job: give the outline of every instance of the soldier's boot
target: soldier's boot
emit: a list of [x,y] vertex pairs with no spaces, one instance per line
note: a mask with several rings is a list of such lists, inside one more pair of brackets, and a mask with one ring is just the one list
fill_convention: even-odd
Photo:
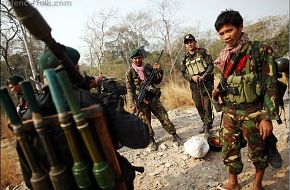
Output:
[[282,167],[282,162],[283,162],[280,154],[277,148],[277,144],[276,144],[278,140],[277,139],[272,133],[270,136],[266,138],[265,144],[266,146],[266,151],[267,157],[268,162],[273,168],[278,169]]
[[153,136],[152,138],[151,136],[150,141],[151,141],[149,145],[150,152],[151,151],[156,151],[158,148],[157,144]]
[[175,133],[172,134],[173,138],[173,142],[177,142],[180,146],[182,143],[181,139],[182,140],[176,133]]
[[207,139],[210,135],[210,129],[212,129],[212,125],[210,124],[208,124],[204,129],[204,137]]
[[205,124],[200,128],[199,133],[200,134],[201,134],[205,132],[206,125]]

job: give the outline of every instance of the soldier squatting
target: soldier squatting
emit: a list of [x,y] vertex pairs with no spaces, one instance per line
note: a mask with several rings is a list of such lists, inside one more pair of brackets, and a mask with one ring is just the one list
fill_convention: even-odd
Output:
[[[153,152],[159,149],[154,137],[154,132],[151,125],[151,112],[155,115],[162,125],[166,132],[172,135],[172,140],[182,145],[182,139],[177,135],[176,130],[160,100],[161,92],[159,86],[163,78],[163,72],[158,61],[152,66],[143,62],[144,56],[140,47],[128,52],[133,64],[126,74],[126,89],[114,91],[118,86],[102,86],[107,79],[103,76],[95,78],[87,77],[83,78],[78,71],[79,52],[72,48],[56,43],[50,35],[42,35],[40,31],[36,32],[23,20],[25,26],[48,46],[41,56],[38,63],[45,76],[45,84],[41,93],[34,93],[29,82],[18,76],[13,76],[7,79],[7,85],[11,93],[17,94],[19,102],[16,110],[5,88],[1,88],[1,100],[10,119],[11,126],[17,138],[16,148],[26,186],[31,189],[134,189],[133,183],[136,171],[142,172],[143,168],[134,166],[125,158],[120,155],[116,150],[124,146],[136,149],[150,147]],[[220,53],[219,57],[214,61],[206,49],[198,47],[196,40],[192,34],[185,35],[184,41],[187,51],[181,62],[181,72],[184,78],[189,82],[193,100],[203,124],[200,129],[200,133],[210,134],[213,122],[212,103],[218,103],[223,112],[223,126],[221,135],[223,146],[221,154],[224,163],[228,168],[229,181],[224,188],[219,185],[218,189],[240,189],[237,177],[243,169],[240,151],[244,146],[248,145],[250,157],[256,169],[255,179],[253,185],[253,190],[261,190],[265,168],[270,164],[275,168],[281,167],[282,161],[276,146],[277,139],[272,132],[272,120],[278,120],[279,95],[277,89],[277,78],[283,71],[288,77],[289,61],[283,58],[277,59],[277,65],[272,56],[272,48],[258,41],[250,41],[243,31],[243,20],[239,12],[231,10],[225,10],[216,18],[215,27],[226,46]],[[222,73],[222,77],[218,87],[213,90],[213,70],[214,64]],[[127,102],[131,108],[132,114],[123,109],[124,102],[123,95],[127,93],[128,98]],[[100,88],[107,89],[106,93],[99,92],[89,92],[91,88]],[[40,18],[41,25],[47,33],[51,32]],[[101,112],[101,116],[87,116],[97,110]],[[50,117],[57,121],[52,124],[43,121]],[[99,126],[107,126],[104,131],[97,131]],[[140,92],[146,92],[140,103]],[[142,85],[149,79],[153,81],[146,86]],[[17,14],[22,14],[21,9],[15,7]]]

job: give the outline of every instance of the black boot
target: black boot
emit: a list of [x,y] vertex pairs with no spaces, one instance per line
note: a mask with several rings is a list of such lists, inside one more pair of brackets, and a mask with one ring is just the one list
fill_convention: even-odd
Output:
[[182,139],[175,133],[172,134],[173,138],[173,142],[177,142],[178,144],[182,144],[182,140],[181,142]]
[[149,145],[150,152],[151,151],[156,151],[158,148],[157,144],[153,136],[152,138],[151,136],[150,141],[151,141]]
[[267,156],[267,160],[268,162],[273,168],[278,169],[282,167],[282,159],[280,154],[277,148],[276,144],[278,140],[277,139],[272,133],[269,137],[266,138],[265,143],[265,149]]

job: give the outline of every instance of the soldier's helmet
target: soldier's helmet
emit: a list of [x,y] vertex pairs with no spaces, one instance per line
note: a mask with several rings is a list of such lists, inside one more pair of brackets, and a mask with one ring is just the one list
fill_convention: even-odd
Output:
[[9,84],[13,84],[13,85],[18,83],[24,80],[23,78],[17,75],[14,75],[10,77],[6,80],[7,87]]
[[289,59],[285,58],[279,58],[274,61],[277,63],[278,74],[279,73],[281,74],[284,73],[288,75],[289,75]]
[[[52,50],[46,49],[40,56],[38,62],[42,70],[49,68],[54,68],[61,64],[60,62],[51,51]],[[62,44],[62,49],[63,47],[68,56],[71,60],[73,64],[77,65],[80,58],[80,56],[79,52],[75,49],[67,46],[63,46]]]
[[192,34],[188,34],[184,36],[184,43],[186,43],[186,41],[191,40],[195,42],[195,38]]

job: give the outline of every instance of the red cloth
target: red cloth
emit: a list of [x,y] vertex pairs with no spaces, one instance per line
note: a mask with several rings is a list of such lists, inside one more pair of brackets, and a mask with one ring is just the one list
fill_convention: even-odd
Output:
[[251,57],[248,55],[246,55],[242,57],[238,64],[236,68],[236,72],[240,72],[243,68],[245,68],[247,60]]

